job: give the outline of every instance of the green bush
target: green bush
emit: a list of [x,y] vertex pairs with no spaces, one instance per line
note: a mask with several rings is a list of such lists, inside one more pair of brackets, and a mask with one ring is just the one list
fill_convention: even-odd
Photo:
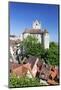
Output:
[[22,44],[25,50],[26,55],[30,55],[40,57],[38,58],[43,58],[46,63],[48,64],[48,63],[52,65],[58,65],[59,64],[59,60],[57,59],[59,59],[58,55],[59,57],[59,50],[58,52],[59,47],[57,43],[53,42],[50,42],[50,44],[49,49],[44,49],[43,45],[39,43],[37,38],[33,36],[28,36],[27,38],[23,40]]
[[[22,87],[35,86],[40,86],[40,83],[38,79],[36,78],[29,78],[25,76],[26,77],[19,77],[19,78],[15,76],[11,75],[9,79],[9,87]],[[43,84],[42,83],[42,85],[43,85]]]
[[58,48],[59,48],[57,44],[55,42],[51,42],[50,45],[50,47],[48,51],[48,59],[51,65],[58,65],[59,63],[59,53]]
[[27,38],[23,40],[23,44],[22,44],[25,49],[25,53],[28,55],[37,56],[41,58],[41,55],[43,55],[44,51],[43,45],[39,43],[37,38],[34,36],[28,36]]

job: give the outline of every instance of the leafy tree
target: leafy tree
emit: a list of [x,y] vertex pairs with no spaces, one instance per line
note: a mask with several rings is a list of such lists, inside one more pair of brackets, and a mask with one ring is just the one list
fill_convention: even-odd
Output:
[[58,50],[58,46],[55,42],[51,42],[50,45],[50,47],[48,53],[48,58],[49,62],[53,65],[58,65],[59,63],[59,58],[58,60],[59,56],[58,58],[59,54]]
[[29,36],[25,39],[24,39],[23,43],[26,53],[30,55],[41,57],[42,53],[43,55],[44,49],[43,47],[42,44],[39,43],[37,38],[33,36]]
[[45,49],[44,52],[43,56],[42,54],[44,60],[47,64],[56,65],[60,64],[59,63],[59,61],[58,57],[59,59],[58,55],[59,57],[58,46],[55,42],[50,42],[50,46],[49,49]]
[[44,49],[43,45],[39,43],[37,38],[34,36],[28,36],[27,38],[23,40],[22,44],[25,51],[26,56],[27,55],[30,55],[37,56],[44,59],[45,63],[54,65],[58,65],[59,61],[58,60],[59,53],[58,52],[58,46],[55,42],[51,42],[50,45],[49,49]]

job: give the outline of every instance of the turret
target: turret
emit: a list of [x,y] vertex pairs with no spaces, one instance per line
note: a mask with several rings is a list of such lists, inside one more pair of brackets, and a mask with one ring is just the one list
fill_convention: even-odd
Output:
[[47,30],[45,29],[43,33],[43,41],[44,47],[45,49],[49,49],[49,34]]
[[33,21],[33,25],[32,28],[35,29],[41,29],[41,25],[38,20],[34,20],[36,21]]

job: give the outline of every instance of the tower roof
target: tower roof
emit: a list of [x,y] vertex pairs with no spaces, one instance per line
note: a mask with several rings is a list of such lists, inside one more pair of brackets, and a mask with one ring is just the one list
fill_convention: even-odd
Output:
[[48,33],[47,28],[46,30],[45,28],[44,33]]

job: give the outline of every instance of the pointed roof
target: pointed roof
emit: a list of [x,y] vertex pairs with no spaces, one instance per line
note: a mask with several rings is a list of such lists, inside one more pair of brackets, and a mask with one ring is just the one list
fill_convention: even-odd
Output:
[[41,25],[39,21],[36,19],[37,20],[33,21],[33,26],[32,24],[33,29],[41,29]]

